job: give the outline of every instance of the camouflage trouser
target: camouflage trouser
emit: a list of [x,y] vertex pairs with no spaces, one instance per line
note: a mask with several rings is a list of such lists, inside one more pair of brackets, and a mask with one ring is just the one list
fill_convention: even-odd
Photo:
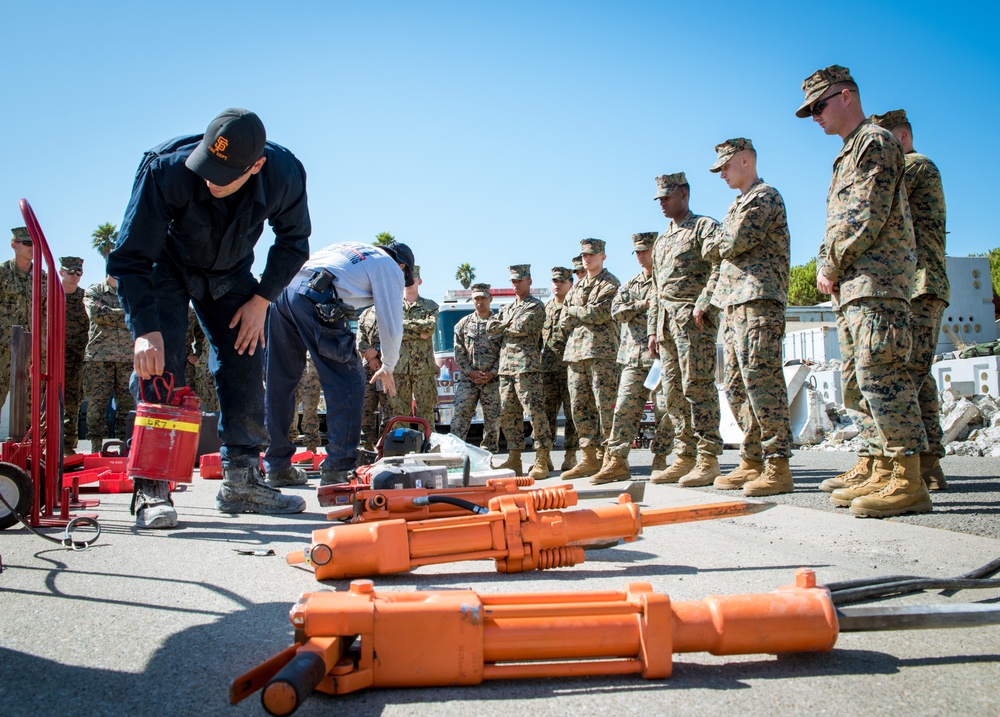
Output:
[[128,413],[135,408],[133,397],[129,389],[129,383],[133,367],[131,362],[97,361],[86,361],[83,382],[84,391],[88,399],[87,424],[87,433],[94,452],[99,451],[106,433],[106,424],[105,419],[109,400],[114,397],[116,408],[115,438],[125,441],[126,437],[126,420]]
[[761,463],[766,458],[790,458],[792,443],[787,394],[782,368],[782,341],[785,323],[785,308],[776,301],[761,300],[748,302],[725,308],[724,333],[725,363],[724,380],[727,397],[738,424],[745,434],[741,452],[741,457]]
[[598,447],[604,445],[610,435],[618,386],[619,365],[611,359],[589,359],[582,361],[568,362],[568,385],[571,402],[574,424],[579,436],[579,442],[582,447]]
[[483,413],[483,438],[481,446],[492,453],[499,452],[499,440],[501,405],[499,380],[495,379],[480,386],[469,380],[460,380],[455,383],[454,410],[451,426],[451,433],[465,442],[477,404],[481,404]]
[[936,384],[930,373],[933,362],[944,311],[947,306],[947,302],[935,296],[925,295],[910,301],[910,326],[912,337],[912,347],[907,367],[916,390],[921,419],[925,430],[928,446],[927,453],[938,456],[945,456],[939,412],[939,396]]
[[545,410],[543,387],[543,378],[546,374],[535,372],[512,375],[500,375],[500,393],[501,407],[500,424],[507,442],[508,450],[524,450],[523,422],[526,415],[531,425],[535,448],[552,449],[552,435]]
[[687,404],[686,414],[691,418],[689,423],[678,425],[675,421],[675,433],[678,454],[685,455],[707,454],[720,455],[723,449],[720,427],[720,412],[718,391],[715,382],[716,358],[717,316],[714,310],[704,314],[704,328],[699,329],[694,322],[692,314],[695,304],[686,302],[665,302],[665,308],[669,325],[667,335],[658,337],[659,344],[671,343],[676,354],[679,367],[681,393]]
[[629,454],[632,442],[637,437],[645,407],[651,392],[643,385],[649,371],[649,367],[624,366],[621,371],[611,430],[607,443],[607,453],[619,457],[626,458]]
[[[394,374],[395,383],[397,392],[396,396],[390,399],[391,416],[384,417],[384,421],[394,416],[409,416],[413,415],[427,419],[433,431],[435,426],[434,409],[438,401],[437,383],[435,374]],[[412,413],[412,403],[416,400],[416,414]]]
[[858,428],[864,443],[861,455],[881,455],[892,458],[928,451],[928,445],[913,382],[907,369],[911,346],[908,303],[902,300],[884,299],[860,299],[841,307],[838,317],[838,327],[842,364],[842,374],[845,406]]
[[79,416],[83,395],[82,383],[83,379],[83,362],[82,355],[77,356],[67,353],[65,360],[64,385],[64,447],[74,449],[78,446],[79,428]]
[[657,422],[657,427],[650,445],[650,451],[655,455],[665,455],[673,452],[675,436],[683,431],[686,424],[690,434],[690,412],[684,399],[681,387],[679,363],[676,354],[676,348],[672,342],[659,344],[659,356],[661,363],[661,385],[654,395],[654,415]]
[[[319,432],[320,423],[318,413],[318,408],[322,391],[319,376],[310,356],[307,354],[305,367],[296,389],[295,405],[302,407],[301,429],[304,436],[304,442],[307,447],[318,447],[321,443],[321,438]],[[298,422],[294,417],[290,431],[289,439],[293,444],[298,436],[297,426]]]
[[560,372],[549,372],[543,374],[545,401],[545,410],[554,442],[558,427],[558,413],[561,406],[565,417],[563,450],[574,451],[579,448],[579,439],[574,423],[568,387],[567,373],[565,369]]
[[374,447],[381,435],[382,426],[390,416],[390,399],[384,391],[380,391],[371,381],[375,371],[365,365],[366,382],[365,395],[362,417],[362,445]]

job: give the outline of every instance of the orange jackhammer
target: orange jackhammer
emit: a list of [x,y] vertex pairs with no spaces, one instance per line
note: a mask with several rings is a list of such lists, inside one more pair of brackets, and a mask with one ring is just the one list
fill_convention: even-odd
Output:
[[[831,651],[840,631],[881,630],[973,626],[1000,622],[1000,610],[991,605],[937,606],[837,609],[827,588],[817,586],[814,571],[804,568],[796,572],[795,583],[767,594],[711,596],[699,601],[674,602],[645,583],[631,583],[623,591],[482,595],[470,590],[376,592],[370,579],[352,581],[350,591],[305,593],[289,612],[297,643],[231,682],[230,702],[234,704],[261,689],[263,707],[272,715],[289,715],[315,690],[337,696],[370,687],[424,687],[480,684],[483,680],[637,674],[650,680],[671,676],[674,653],[707,652],[716,655],[766,654]],[[434,645],[432,659],[427,654],[427,645]]]
[[768,503],[741,501],[640,511],[628,494],[620,494],[618,505],[571,511],[558,510],[576,501],[573,493],[548,490],[494,497],[487,508],[477,508],[478,515],[410,522],[400,519],[369,523],[339,525],[314,531],[309,550],[289,553],[286,559],[289,564],[310,563],[318,580],[360,577],[404,572],[423,565],[472,560],[493,559],[499,572],[510,573],[575,565],[584,562],[584,545],[613,540],[636,541],[643,527],[755,514],[772,506]]

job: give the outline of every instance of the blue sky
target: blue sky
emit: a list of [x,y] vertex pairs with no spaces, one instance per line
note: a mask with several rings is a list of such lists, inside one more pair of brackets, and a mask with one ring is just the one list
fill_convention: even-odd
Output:
[[[16,200],[25,196],[35,209],[55,256],[74,254],[85,257],[85,285],[102,279],[100,256],[90,248],[90,233],[102,222],[120,223],[142,151],[173,136],[200,132],[224,107],[245,106],[261,115],[270,139],[291,149],[307,167],[314,248],[345,240],[369,241],[385,230],[413,247],[425,281],[422,293],[435,299],[456,286],[457,264],[471,262],[479,280],[506,285],[508,264],[532,263],[536,286],[548,284],[550,266],[568,265],[586,236],[608,241],[608,267],[623,280],[637,273],[629,236],[667,227],[654,198],[656,174],[686,171],[695,212],[722,218],[736,194],[707,169],[715,161],[713,146],[729,137],[748,136],[758,149],[760,175],[782,192],[789,212],[793,265],[808,262],[821,242],[831,163],[842,141],[793,116],[802,98],[801,79],[834,62],[849,67],[860,86],[867,114],[905,107],[913,124],[916,149],[933,158],[942,171],[948,205],[949,255],[962,256],[1000,245],[989,185],[996,141],[990,128],[1000,106],[1000,58],[993,35],[1000,22],[998,3],[873,2],[860,4],[600,2],[188,2],[34,2],[2,2],[5,36],[0,46],[5,157],[0,179],[0,216],[4,229],[22,224]],[[257,271],[262,269],[271,235],[266,231],[257,249]]]

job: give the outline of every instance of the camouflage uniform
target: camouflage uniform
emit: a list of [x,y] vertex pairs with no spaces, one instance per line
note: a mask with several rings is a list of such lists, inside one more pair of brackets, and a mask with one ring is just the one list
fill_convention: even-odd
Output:
[[[606,442],[611,430],[619,372],[617,361],[619,339],[617,323],[611,318],[611,305],[620,284],[619,280],[604,268],[596,277],[586,277],[573,286],[566,297],[563,310],[565,318],[566,346],[563,357],[568,367],[568,382],[574,423],[578,433],[581,447],[600,447]],[[584,250],[593,253],[604,252],[603,240],[587,239],[581,242]]]
[[[433,301],[419,296],[412,304],[404,300],[403,309],[403,323],[404,331],[399,360],[394,372],[397,394],[391,401],[391,412],[393,416],[412,416],[411,400],[416,400],[416,416],[426,419],[433,429],[435,424],[434,409],[438,401],[436,377],[438,370],[434,356],[433,337],[438,317],[438,305]],[[427,339],[421,338],[420,334],[431,334]]]
[[[30,332],[32,319],[31,309],[32,301],[32,271],[25,272],[19,269],[14,258],[0,264],[0,408],[6,403],[10,391],[12,326],[19,325],[26,332]],[[13,239],[28,239],[29,235],[24,226],[12,230]],[[43,282],[42,297],[45,302],[45,286]]]
[[[366,384],[362,421],[362,444],[372,451],[381,434],[381,425],[390,417],[390,397],[371,382],[375,372],[364,357],[364,353],[372,348],[379,350],[379,338],[376,311],[373,305],[359,315],[356,339],[358,352],[362,355],[362,362],[365,368]],[[381,361],[381,351],[376,357]]]
[[133,338],[125,323],[125,316],[116,291],[105,281],[88,287],[83,298],[90,320],[90,333],[85,356],[84,389],[88,399],[87,423],[89,440],[95,453],[99,450],[105,436],[105,416],[109,400],[113,395],[116,405],[116,419],[115,437],[124,441],[126,437],[126,416],[134,407],[133,397],[128,388],[133,366]]
[[[79,434],[79,416],[83,395],[82,385],[84,356],[89,334],[89,320],[83,299],[85,291],[78,286],[74,293],[66,293],[65,332],[64,400],[64,448],[71,451],[77,447]],[[60,257],[60,263],[63,269],[82,269],[83,259],[76,257]]]
[[[657,308],[648,312],[647,336],[656,336],[661,354],[672,360],[675,355],[678,365],[679,388],[676,383],[665,389],[669,393],[677,390],[688,405],[674,419],[678,454],[683,456],[720,455],[723,447],[720,429],[720,414],[718,392],[715,385],[716,341],[718,335],[717,310],[709,303],[719,274],[719,266],[701,257],[703,246],[717,229],[718,223],[712,218],[689,213],[674,223],[658,238],[653,250],[653,293]],[[704,328],[700,329],[695,325],[692,314],[695,307],[704,311]],[[669,379],[664,375],[665,386]]]
[[[545,318],[545,306],[539,299],[530,295],[526,298],[504,305],[487,324],[488,335],[502,337],[499,368],[500,372],[501,428],[507,441],[508,451],[522,451],[524,447],[523,423],[526,414],[531,425],[536,450],[552,450],[552,435],[545,408],[541,362],[541,333]],[[531,275],[528,264],[510,266],[511,278],[522,279]]]
[[[501,409],[499,372],[501,337],[487,334],[488,323],[492,317],[481,318],[474,312],[459,320],[454,329],[454,357],[459,370],[457,375],[451,433],[465,441],[477,404],[481,404],[483,412],[483,434],[482,447],[494,454],[499,452],[499,437]],[[467,375],[474,370],[492,373],[494,378],[484,384],[475,384]],[[490,296],[490,286],[477,284],[472,287],[473,296]]]
[[[302,410],[301,427],[305,446],[311,451],[317,450],[321,440],[319,429],[320,424],[318,410],[322,389],[318,373],[310,355],[307,351],[304,370],[296,388],[295,406],[301,405]],[[290,431],[289,440],[294,444],[298,436],[298,421],[294,419]]]
[[[784,332],[790,262],[790,239],[784,202],[778,190],[758,179],[733,202],[719,230],[704,243],[703,257],[721,265],[719,280],[714,290],[712,304],[724,310],[725,388],[733,413],[745,435],[740,456],[758,464],[766,458],[790,458],[792,444],[787,392],[783,374],[781,349]],[[739,151],[753,148],[750,140],[739,139],[716,146],[721,155],[711,171],[718,171]]]
[[[944,312],[950,297],[950,286],[946,271],[946,207],[940,172],[932,160],[912,150],[904,154],[904,181],[911,214],[916,246],[916,271],[910,302],[910,327],[912,335],[912,347],[908,363],[908,370],[916,388],[921,417],[928,440],[928,455],[944,457],[939,411],[939,399],[936,384],[930,374]],[[897,110],[874,118],[877,124],[889,130],[908,122],[904,110]]]
[[189,356],[195,356],[195,364],[188,362],[185,367],[186,382],[201,400],[201,410],[206,413],[219,413],[219,405],[215,382],[210,369],[210,356],[211,346],[193,309],[189,305],[188,314],[188,326],[186,340]]
[[[557,429],[558,413],[562,407],[565,419],[563,449],[568,452],[577,450],[579,446],[579,439],[574,423],[568,386],[567,367],[562,358],[565,350],[566,336],[564,329],[564,303],[559,303],[553,298],[545,304],[545,319],[542,330],[541,363],[542,367],[546,415],[554,440]],[[573,275],[569,272],[559,269],[559,281],[569,280]],[[554,279],[557,270],[553,269]]]

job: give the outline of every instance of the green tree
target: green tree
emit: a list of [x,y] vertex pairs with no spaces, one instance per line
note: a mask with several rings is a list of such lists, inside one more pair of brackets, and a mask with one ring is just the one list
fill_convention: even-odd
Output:
[[463,263],[458,266],[455,278],[460,282],[464,289],[468,289],[475,280],[475,267],[473,267],[468,263]]
[[816,288],[817,268],[817,262],[815,257],[806,264],[791,267],[788,297],[788,304],[792,306],[811,306],[825,301],[829,299]]
[[395,237],[391,233],[387,232],[380,232],[375,238],[373,244],[376,246],[385,246],[390,244],[395,241]]
[[106,259],[111,251],[115,246],[118,236],[117,226],[109,222],[101,225],[92,233],[92,246],[96,250]]
[[990,261],[990,270],[993,294],[1000,297],[1000,247],[989,250],[988,252],[979,254],[974,256],[988,257]]

